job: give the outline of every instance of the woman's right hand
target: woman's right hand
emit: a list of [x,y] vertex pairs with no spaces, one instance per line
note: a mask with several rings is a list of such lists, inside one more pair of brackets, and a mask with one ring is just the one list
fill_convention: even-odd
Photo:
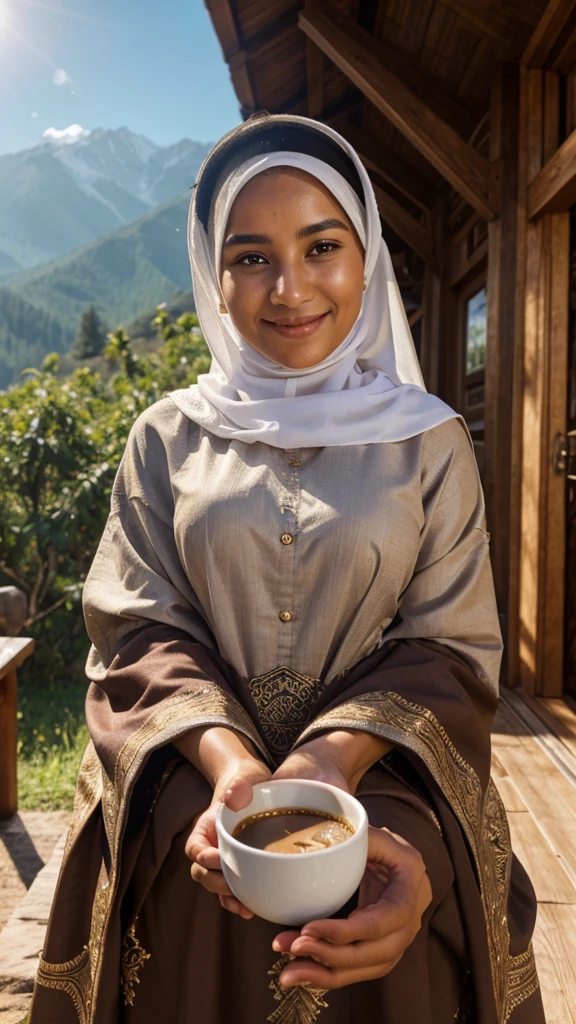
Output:
[[[215,823],[218,810],[223,803],[234,811],[241,810],[251,802],[253,785],[267,781],[271,776],[270,770],[247,745],[247,741],[228,730],[210,729],[202,741],[205,755],[197,765],[212,783],[214,790],[211,804],[195,821],[185,848],[186,854],[193,862],[191,872],[193,880],[201,884],[209,891],[218,895],[222,907],[247,919],[254,915],[233,896],[224,878],[221,868]],[[231,735],[222,736],[224,732]]]

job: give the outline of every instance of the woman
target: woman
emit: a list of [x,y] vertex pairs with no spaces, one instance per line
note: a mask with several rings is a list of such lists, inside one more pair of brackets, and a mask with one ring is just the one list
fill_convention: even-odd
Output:
[[[74,815],[35,992],[31,1021],[238,1024],[384,1021],[388,1024],[538,1023],[543,1017],[531,945],[536,903],[529,881],[510,849],[505,813],[489,778],[491,722],[496,706],[501,643],[491,577],[482,495],[469,437],[455,412],[425,392],[369,180],[357,155],[335,131],[305,118],[269,116],[250,120],[220,141],[202,167],[191,206],[189,244],[198,315],[213,357],[211,372],[148,409],[134,425],[114,487],[111,515],[86,584],[83,603],[91,641],[87,717],[92,739],[80,772]],[[252,784],[270,777],[320,778],[357,792],[373,825],[368,870],[357,898],[335,918],[288,931],[253,917],[230,893],[221,874],[213,818],[222,799],[238,810],[249,803]]]

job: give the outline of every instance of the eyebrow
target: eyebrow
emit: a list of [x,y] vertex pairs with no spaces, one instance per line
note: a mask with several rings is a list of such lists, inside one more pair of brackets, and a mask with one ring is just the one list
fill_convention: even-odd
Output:
[[224,244],[224,248],[236,245],[255,244],[272,244],[272,240],[268,235],[250,234],[236,234],[228,237]]
[[[331,229],[340,229],[349,231],[347,225],[340,220],[335,218],[329,218],[324,220],[300,229],[297,233],[296,238],[301,239]],[[228,237],[224,244],[224,248],[231,247],[237,245],[257,245],[272,244],[272,240],[268,235],[252,234],[233,234]]]
[[297,232],[297,238],[301,239],[309,236],[315,234],[331,229],[339,228],[348,231],[347,225],[338,219],[334,218],[329,218],[306,227]]

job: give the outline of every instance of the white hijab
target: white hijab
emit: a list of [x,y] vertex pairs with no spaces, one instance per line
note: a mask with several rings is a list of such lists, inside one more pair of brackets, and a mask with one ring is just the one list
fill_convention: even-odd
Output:
[[[332,129],[302,117],[289,120],[313,126],[338,142],[356,166],[364,190],[365,208],[345,178],[327,163],[303,153],[277,151],[255,156],[229,172],[216,188],[207,233],[198,216],[192,198],[188,227],[188,242],[197,312],[202,330],[213,357],[209,373],[199,376],[197,385],[171,392],[170,397],[184,414],[218,436],[252,443],[258,441],[286,449],[402,441],[458,415],[438,398],[426,392],[388,249],[382,237],[377,204],[368,174],[354,150]],[[235,199],[248,180],[275,165],[300,168],[317,178],[329,189],[351,220],[365,250],[365,289],[359,318],[345,340],[322,362],[306,369],[292,369],[276,364],[254,349],[236,330],[228,313],[222,313],[218,271],[228,219]]]

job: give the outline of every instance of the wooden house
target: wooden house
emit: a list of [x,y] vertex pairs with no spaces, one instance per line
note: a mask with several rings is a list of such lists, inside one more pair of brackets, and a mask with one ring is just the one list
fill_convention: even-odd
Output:
[[471,431],[485,490],[496,588],[506,649],[504,680],[536,696],[559,697],[576,686],[576,232],[570,210],[576,201],[576,0],[206,0],[244,116],[260,110],[308,115],[332,125],[356,147],[373,179],[384,228],[428,387],[463,414]]

